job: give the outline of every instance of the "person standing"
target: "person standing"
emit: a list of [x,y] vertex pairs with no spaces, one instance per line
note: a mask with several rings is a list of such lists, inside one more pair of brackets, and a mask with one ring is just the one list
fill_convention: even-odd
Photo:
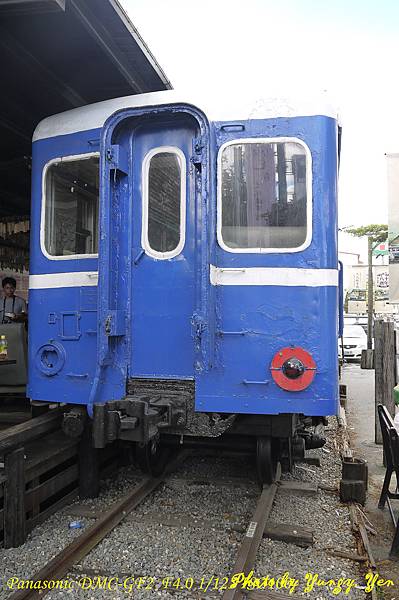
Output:
[[0,324],[10,324],[20,322],[25,322],[27,319],[27,307],[24,299],[15,295],[16,285],[16,280],[11,277],[7,277],[2,280],[3,293],[3,297],[0,301]]

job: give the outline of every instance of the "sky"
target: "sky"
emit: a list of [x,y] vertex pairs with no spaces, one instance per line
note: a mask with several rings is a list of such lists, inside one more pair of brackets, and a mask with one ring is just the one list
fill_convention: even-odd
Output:
[[341,163],[339,183],[339,227],[387,222],[386,153],[399,153],[399,79],[398,74],[399,40],[399,1],[392,0],[220,0],[119,0],[176,90],[214,94],[227,89],[239,96],[275,97],[280,96],[298,97],[325,96],[337,108],[343,129]]

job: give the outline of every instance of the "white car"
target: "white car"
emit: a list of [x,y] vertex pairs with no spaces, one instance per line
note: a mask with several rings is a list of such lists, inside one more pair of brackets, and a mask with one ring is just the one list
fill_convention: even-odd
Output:
[[[367,349],[367,336],[362,326],[353,324],[355,325],[344,325],[343,337],[344,355],[345,359],[358,359],[360,360],[363,349]],[[341,340],[339,340],[339,356],[342,357],[342,351]]]

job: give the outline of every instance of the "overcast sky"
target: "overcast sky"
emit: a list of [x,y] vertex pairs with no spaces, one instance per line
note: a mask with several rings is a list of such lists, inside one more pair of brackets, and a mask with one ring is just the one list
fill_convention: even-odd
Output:
[[339,110],[343,129],[339,199],[339,220],[341,226],[387,221],[386,167],[384,153],[399,152],[399,83],[397,62],[399,54],[399,1],[392,0],[226,0],[119,0],[171,81],[174,88],[195,92],[198,88],[212,95],[227,87],[242,95],[274,96],[287,94],[291,97],[326,93]]

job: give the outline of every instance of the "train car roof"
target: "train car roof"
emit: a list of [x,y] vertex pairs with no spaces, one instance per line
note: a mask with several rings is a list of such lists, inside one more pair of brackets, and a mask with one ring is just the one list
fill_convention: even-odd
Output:
[[102,127],[108,117],[119,109],[149,106],[159,106],[176,103],[181,103],[195,106],[204,112],[209,120],[216,121],[240,120],[323,115],[338,119],[337,111],[328,102],[325,98],[315,99],[294,100],[286,98],[257,98],[239,101],[236,93],[229,96],[218,97],[214,100],[197,98],[193,100],[189,95],[185,95],[174,90],[169,90],[122,97],[91,104],[51,116],[41,121],[36,128],[33,135],[33,141]]

